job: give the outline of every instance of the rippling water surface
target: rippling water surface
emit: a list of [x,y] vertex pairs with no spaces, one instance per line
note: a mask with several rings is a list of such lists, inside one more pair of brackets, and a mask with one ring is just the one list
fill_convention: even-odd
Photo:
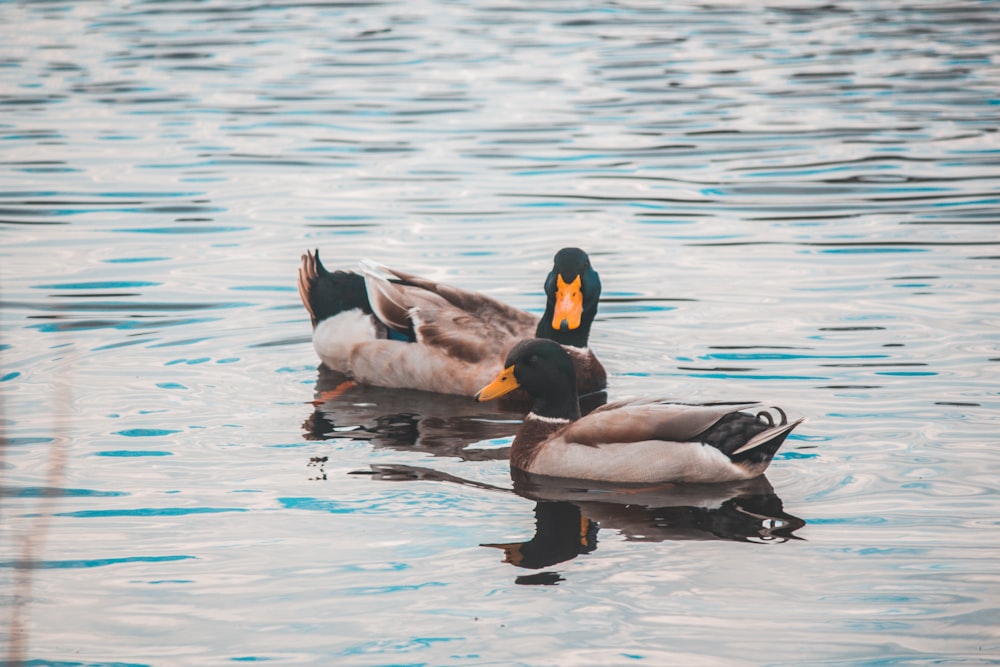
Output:
[[[511,665],[988,664],[1000,663],[1000,456],[997,444],[1000,381],[1000,6],[994,2],[466,2],[52,2],[0,2],[0,333],[3,442],[0,561],[6,658],[38,665],[191,664]],[[484,292],[537,312],[553,251],[568,244],[588,249],[605,285],[591,343],[610,371],[611,396],[655,395],[724,400],[759,399],[806,418],[762,479],[731,487],[651,489],[638,494],[514,483],[505,458],[519,416],[462,399],[358,387],[314,406],[314,397],[342,380],[319,367],[295,284],[300,253],[319,247],[328,266],[350,268],[362,256]]]

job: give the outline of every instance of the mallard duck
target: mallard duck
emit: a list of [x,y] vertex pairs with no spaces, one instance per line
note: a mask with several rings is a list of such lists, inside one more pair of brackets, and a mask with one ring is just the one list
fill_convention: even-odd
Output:
[[467,291],[363,260],[360,273],[326,270],[317,252],[303,254],[298,281],[299,293],[312,321],[314,346],[323,364],[361,383],[393,388],[406,388],[471,396],[502,369],[504,356],[517,341],[533,335],[558,342],[574,360],[580,395],[604,390],[607,372],[588,347],[589,332],[597,309],[602,284],[586,252],[576,248],[564,248],[555,255],[553,268],[545,280],[546,308],[541,318],[477,292]]
[[786,437],[802,420],[789,422],[780,407],[748,414],[758,403],[687,404],[654,399],[610,403],[581,418],[575,391],[575,371],[568,355],[560,346],[544,339],[531,339],[517,343],[508,354],[503,372],[476,394],[479,401],[495,399],[520,387],[527,391],[533,402],[511,446],[510,467],[541,476],[626,483],[682,482],[711,483],[748,479],[762,474]]

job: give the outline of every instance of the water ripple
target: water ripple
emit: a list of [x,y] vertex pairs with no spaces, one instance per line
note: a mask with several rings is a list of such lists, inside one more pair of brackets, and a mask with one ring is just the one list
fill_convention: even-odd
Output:
[[[17,32],[0,47],[0,235],[4,526],[16,542],[49,522],[45,556],[29,563],[12,550],[3,567],[34,572],[29,663],[210,663],[251,658],[314,663],[333,653],[373,663],[613,664],[643,658],[666,664],[742,664],[752,654],[775,664],[826,663],[972,663],[997,653],[995,589],[997,383],[999,171],[997,13],[994,2],[839,0],[835,3],[427,1],[91,3],[0,3],[0,21]],[[472,403],[364,388],[314,406],[330,379],[318,366],[294,283],[300,253],[319,246],[329,268],[352,268],[362,256],[495,296],[536,313],[553,251],[568,244],[588,249],[605,285],[591,343],[608,368],[614,397],[657,395],[709,400],[758,399],[808,419],[776,456],[768,477],[802,527],[778,550],[715,539],[754,519],[754,507],[726,500],[653,513],[637,503],[592,505],[604,520],[595,549],[578,513],[556,526],[573,558],[528,571],[479,544],[529,544],[554,515],[513,493],[505,459],[516,416]],[[709,516],[715,533],[684,531]],[[239,617],[240,648],[225,646]]]

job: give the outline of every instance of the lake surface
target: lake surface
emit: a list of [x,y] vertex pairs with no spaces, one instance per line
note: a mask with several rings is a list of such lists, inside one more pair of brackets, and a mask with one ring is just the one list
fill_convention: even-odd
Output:
[[[0,2],[0,421],[3,425],[0,571],[5,659],[35,665],[199,665],[257,661],[278,665],[1000,665],[1000,4],[993,2],[513,2],[60,2]],[[623,490],[536,487],[512,480],[505,455],[520,416],[464,399],[359,387],[314,406],[314,397],[342,379],[319,368],[295,285],[300,254],[318,247],[328,268],[351,268],[363,257],[483,292],[538,313],[552,254],[567,244],[588,250],[605,286],[591,344],[610,372],[610,395],[763,401],[809,419],[786,443],[764,478],[738,486]]]

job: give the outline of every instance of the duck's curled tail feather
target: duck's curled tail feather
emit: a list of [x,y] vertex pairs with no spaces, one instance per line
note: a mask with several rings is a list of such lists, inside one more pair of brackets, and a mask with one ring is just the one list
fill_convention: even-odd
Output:
[[735,411],[724,416],[695,438],[720,450],[735,462],[757,463],[770,461],[790,432],[801,423],[801,419],[790,423],[784,410],[778,407],[770,407],[754,413]]
[[767,428],[751,438],[747,443],[730,454],[730,458],[737,463],[767,464],[773,458],[791,431],[804,421],[804,417],[789,423],[782,412],[783,419],[781,424]]

